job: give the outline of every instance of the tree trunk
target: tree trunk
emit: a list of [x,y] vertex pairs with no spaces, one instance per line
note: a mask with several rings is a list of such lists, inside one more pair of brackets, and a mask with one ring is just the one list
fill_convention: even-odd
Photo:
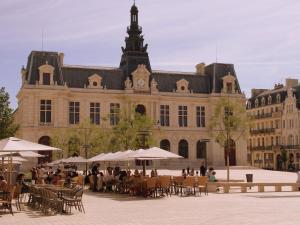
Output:
[[229,182],[230,178],[230,172],[229,168],[230,170],[229,165],[230,165],[229,162],[229,149],[227,149],[226,153],[227,151],[227,163],[226,168],[227,166],[227,182]]

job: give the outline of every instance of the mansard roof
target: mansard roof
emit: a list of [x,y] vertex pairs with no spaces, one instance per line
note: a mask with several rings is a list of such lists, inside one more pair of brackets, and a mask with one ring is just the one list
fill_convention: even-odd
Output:
[[[100,75],[102,78],[102,84],[104,88],[111,90],[124,90],[124,81],[125,81],[123,72],[120,68],[114,67],[81,66],[79,65],[61,65],[60,54],[57,52],[40,52],[34,51],[28,56],[27,75],[29,84],[35,84],[39,77],[38,67],[47,63],[55,68],[54,75],[54,81],[56,81],[58,85],[66,85],[71,88],[83,88],[88,86],[88,79],[91,75],[96,74]],[[227,64],[215,63],[205,67],[205,74],[201,75],[191,72],[177,72],[153,70],[151,74],[150,79],[154,78],[158,84],[157,87],[160,92],[174,92],[176,89],[176,83],[183,78],[189,82],[189,90],[194,93],[201,93],[206,94],[214,92],[219,94],[222,90],[223,86],[223,82],[222,78],[229,73],[236,77],[236,76],[233,64]],[[241,92],[237,79],[236,80],[236,85],[238,93],[242,93]]]
[[[255,101],[258,100],[258,106],[256,107],[262,107],[262,100],[264,97],[266,102],[265,105],[269,105],[268,103],[268,99],[270,95],[272,99],[271,104],[278,104],[277,100],[277,96],[280,95],[280,103],[284,102],[288,94],[287,93],[287,88],[284,86],[279,87],[281,88],[276,88],[268,90],[266,90],[248,99],[247,108],[247,109],[254,108],[255,108]],[[298,86],[293,87],[293,94],[295,95],[297,102],[297,108],[300,109],[300,85],[296,85]]]
[[32,51],[28,57],[27,68],[26,66],[27,73],[26,80],[27,80],[29,84],[35,84],[37,80],[38,82],[39,80],[39,67],[48,63],[50,65],[54,67],[54,82],[57,82],[58,85],[63,85],[63,76],[62,76],[60,56],[58,52],[54,52],[36,51]]

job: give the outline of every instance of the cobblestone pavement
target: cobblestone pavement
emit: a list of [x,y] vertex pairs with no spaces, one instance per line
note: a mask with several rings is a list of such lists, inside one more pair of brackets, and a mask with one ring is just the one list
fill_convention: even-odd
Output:
[[157,224],[164,225],[219,225],[217,224],[228,225],[242,224],[245,225],[295,225],[300,224],[299,214],[300,202],[300,193],[295,192],[267,193],[248,193],[242,194],[238,193],[226,194],[210,194],[207,196],[196,197],[192,196],[186,197],[180,197],[176,196],[154,199],[135,198],[124,195],[95,193],[87,192],[84,196],[84,202],[86,214],[79,213],[74,211],[72,215],[65,215],[45,216],[27,209],[21,212],[16,212],[14,216],[8,214],[0,215],[0,225],[34,225],[38,224],[47,225],[61,225],[65,224],[72,225],[79,225],[83,224],[92,225],[100,224],[107,225],[153,225]]

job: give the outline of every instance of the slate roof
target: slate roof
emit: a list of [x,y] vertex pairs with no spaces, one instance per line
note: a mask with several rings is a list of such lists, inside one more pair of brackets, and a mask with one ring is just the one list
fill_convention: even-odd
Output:
[[[58,52],[42,52],[32,51],[28,58],[27,71],[28,84],[35,84],[38,79],[39,81],[38,67],[45,64],[47,62],[55,68],[54,75],[54,81],[56,81],[58,85],[62,85],[66,82],[67,86],[71,88],[83,88],[88,85],[88,78],[94,74],[99,74],[103,79],[102,84],[106,89],[117,90],[124,90],[124,84],[125,78],[122,69],[115,67],[75,66],[77,65],[60,65],[59,54]],[[161,92],[172,92],[177,89],[176,82],[182,79],[189,81],[189,89],[194,93],[202,93],[206,94],[214,92],[216,93],[220,93],[223,87],[223,82],[222,78],[229,73],[236,77],[236,75],[233,64],[214,63],[205,67],[205,75],[201,75],[191,72],[180,72],[158,71],[152,71],[151,78],[154,78],[158,84],[158,90]],[[236,83],[237,91],[241,93],[240,87],[236,78]]]
[[[272,101],[271,104],[278,104],[277,101],[277,95],[280,94],[280,103],[284,102],[287,96],[287,91],[286,87],[280,87],[282,88],[277,88],[269,90],[264,91],[261,93],[255,96],[248,99],[247,109],[254,108],[255,108],[255,100],[258,99],[258,107],[262,107],[262,98],[265,98],[265,105],[268,105],[268,97],[270,96],[272,97]],[[300,109],[300,85],[298,85],[292,88],[295,90],[293,92],[296,97],[297,101],[297,103],[296,104],[298,109]]]
[[91,67],[69,66],[63,66],[62,68],[63,78],[66,83],[67,83],[68,87],[75,88],[84,88],[84,86],[89,84],[88,79],[91,75],[97,74],[101,76],[102,78],[102,87],[106,86],[107,89],[120,90],[124,90],[124,83],[122,70],[121,70],[117,68],[101,68]]
[[54,73],[54,81],[56,81],[58,85],[63,85],[63,79],[59,57],[59,53],[57,52],[50,52],[36,51],[32,51],[28,57],[27,68],[26,66],[27,74],[26,78],[29,84],[35,84],[37,80],[38,82],[39,80],[39,72],[38,68],[42,65],[46,64],[46,61],[47,63],[55,68]]

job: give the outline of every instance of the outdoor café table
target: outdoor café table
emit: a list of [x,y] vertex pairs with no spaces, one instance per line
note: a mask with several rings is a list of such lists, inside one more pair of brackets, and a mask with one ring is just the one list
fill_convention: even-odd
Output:
[[66,188],[52,185],[50,186],[51,185],[47,186],[44,188],[53,192],[57,193],[57,194],[60,198],[63,194],[64,193],[72,192],[73,190],[69,188]]

